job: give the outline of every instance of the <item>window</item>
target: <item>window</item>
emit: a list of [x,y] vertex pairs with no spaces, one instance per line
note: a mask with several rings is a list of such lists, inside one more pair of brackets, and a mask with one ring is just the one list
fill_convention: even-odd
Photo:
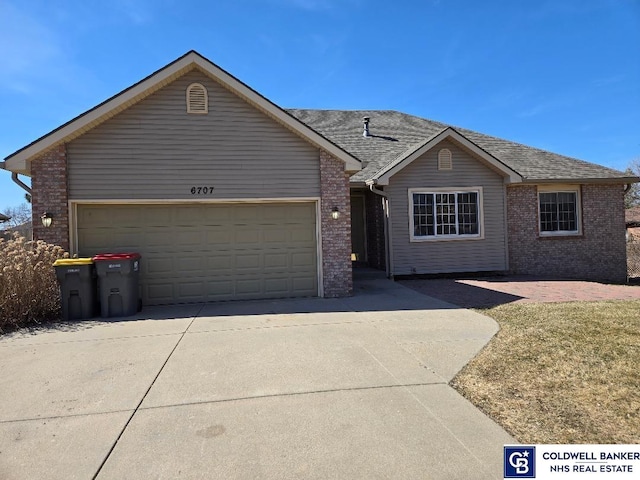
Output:
[[187,113],[198,114],[204,114],[208,113],[208,96],[206,88],[202,85],[198,83],[193,83],[188,86],[186,91]]
[[471,190],[440,190],[428,191],[413,189],[409,190],[411,240],[416,241],[425,240],[477,238],[481,238],[482,230],[482,217],[481,213],[482,191],[479,187]]
[[540,231],[540,235],[555,235],[580,234],[578,191],[551,191],[544,188],[539,188],[539,209]]

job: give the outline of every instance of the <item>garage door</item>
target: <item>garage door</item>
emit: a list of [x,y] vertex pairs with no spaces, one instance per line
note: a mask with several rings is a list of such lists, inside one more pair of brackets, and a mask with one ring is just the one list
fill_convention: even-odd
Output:
[[106,205],[77,205],[78,247],[80,256],[88,256],[103,252],[121,252],[136,251],[142,253],[141,272],[142,304],[153,305],[239,299],[275,298],[318,295],[315,203],[261,203],[256,204]]

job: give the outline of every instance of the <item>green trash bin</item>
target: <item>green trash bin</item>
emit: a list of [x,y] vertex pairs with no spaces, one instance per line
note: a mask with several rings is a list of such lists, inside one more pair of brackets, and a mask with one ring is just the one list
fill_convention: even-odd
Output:
[[139,289],[140,253],[118,253],[116,254],[99,254],[92,258],[97,272],[101,317],[116,317],[133,315],[139,311]]
[[53,265],[55,269],[58,282],[60,286],[62,309],[62,315],[64,320],[75,320],[93,318],[96,308],[96,279],[93,261],[91,258],[77,258],[75,259],[59,259],[55,261]]

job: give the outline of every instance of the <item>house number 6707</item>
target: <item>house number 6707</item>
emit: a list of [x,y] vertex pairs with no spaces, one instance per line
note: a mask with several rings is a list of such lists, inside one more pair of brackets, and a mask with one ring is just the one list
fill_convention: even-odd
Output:
[[204,195],[213,194],[214,190],[214,187],[200,186],[192,186],[190,190],[191,194],[196,195]]

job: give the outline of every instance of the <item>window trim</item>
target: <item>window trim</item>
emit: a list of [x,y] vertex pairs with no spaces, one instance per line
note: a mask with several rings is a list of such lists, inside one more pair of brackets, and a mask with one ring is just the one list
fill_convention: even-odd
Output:
[[[485,239],[484,226],[484,208],[483,187],[479,186],[471,186],[469,187],[440,187],[408,188],[408,195],[409,238],[411,242],[431,242],[481,240]],[[451,194],[466,193],[477,193],[478,197],[478,224],[479,234],[470,234],[440,235],[436,234],[432,236],[416,236],[414,233],[414,213],[413,194],[430,194],[447,193]]]
[[[547,185],[538,185],[536,198],[537,204],[537,219],[538,233],[539,237],[571,237],[582,236],[582,219],[581,196],[581,190],[580,185],[549,184]],[[577,230],[542,231],[542,224],[540,200],[540,193],[576,193],[576,224]]]

